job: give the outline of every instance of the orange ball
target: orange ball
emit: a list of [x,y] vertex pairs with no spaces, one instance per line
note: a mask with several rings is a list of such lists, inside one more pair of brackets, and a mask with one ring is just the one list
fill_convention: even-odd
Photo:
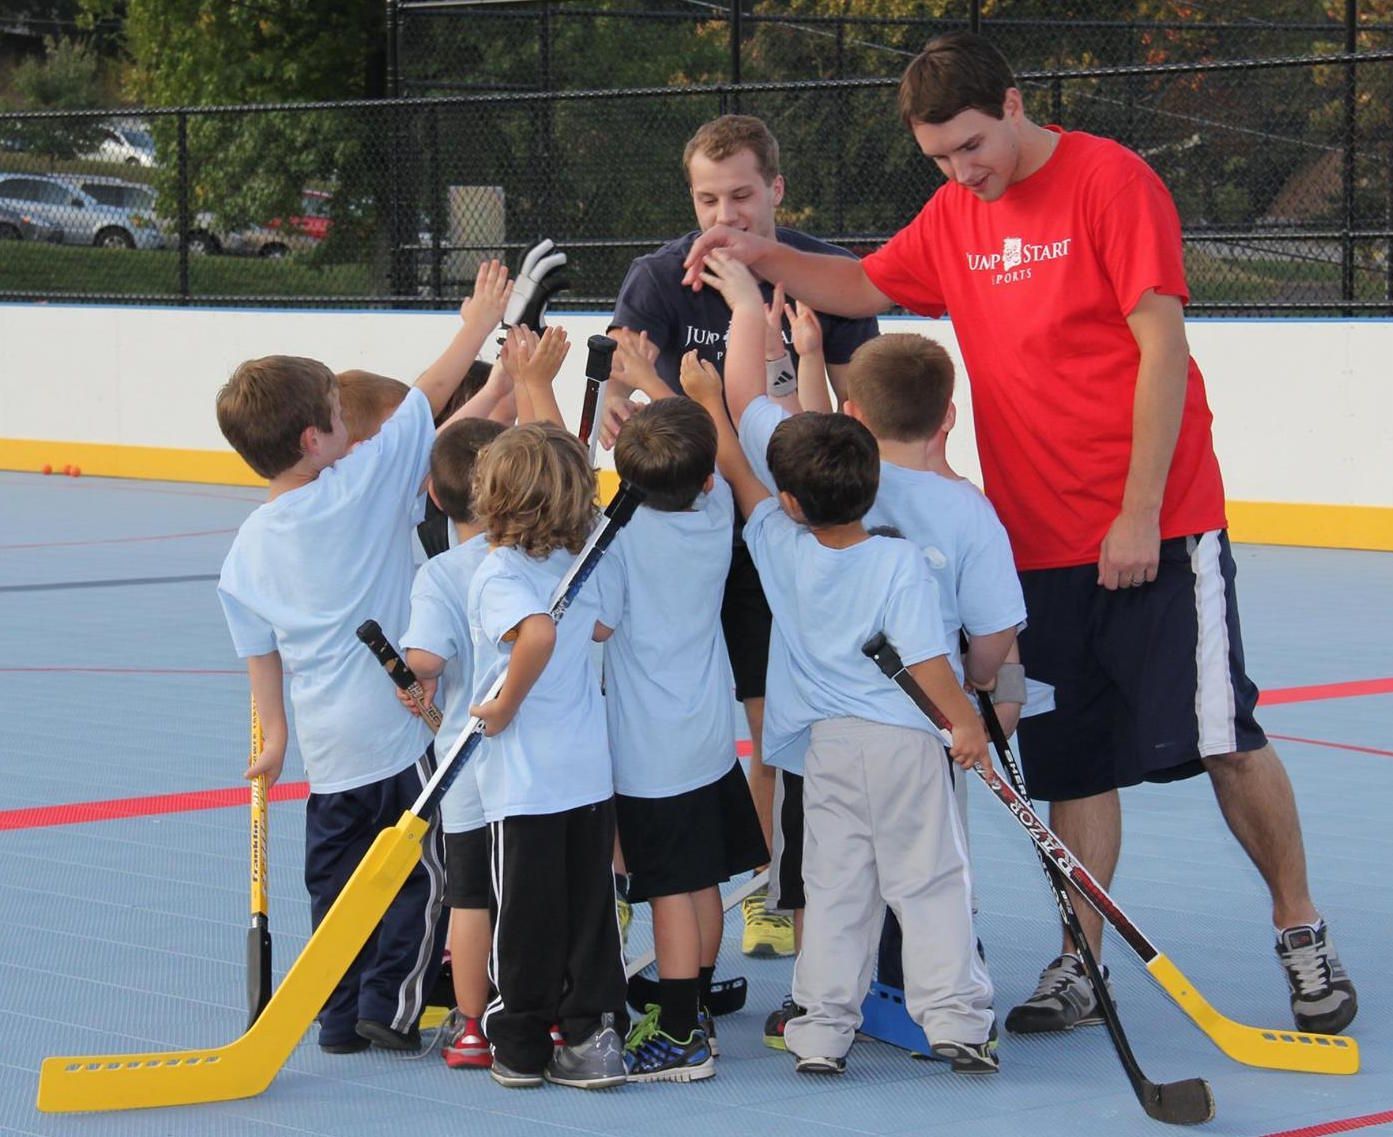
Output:
[[49,464],[45,463],[41,468],[41,473],[45,475],[51,475],[53,471],[53,467]]
[[70,470],[70,476],[77,477],[81,475],[81,470],[79,466],[73,465]]
[[65,475],[70,475],[72,468],[71,464],[65,464],[61,472]]

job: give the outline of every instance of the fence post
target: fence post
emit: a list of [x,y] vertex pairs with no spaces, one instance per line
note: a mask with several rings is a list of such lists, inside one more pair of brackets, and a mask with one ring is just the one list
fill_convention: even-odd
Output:
[[[1357,118],[1357,81],[1356,64],[1350,59],[1345,66],[1344,115],[1344,138],[1342,170],[1343,205],[1343,225],[1341,279],[1342,301],[1351,306],[1355,298],[1355,253],[1353,231],[1355,224],[1355,157]],[[1357,0],[1345,0],[1345,53],[1352,56],[1357,50]],[[1345,307],[1344,316],[1354,315],[1353,307]]]
[[739,88],[741,81],[741,64],[742,0],[730,0],[730,40],[731,72],[730,81],[733,86],[731,108],[733,113],[740,113],[741,107]]
[[178,289],[181,305],[188,305],[190,301],[189,254],[188,239],[192,226],[190,206],[187,124],[187,112],[179,111],[176,116],[177,132],[177,210],[176,231],[178,263]]
[[[528,236],[540,238],[556,231],[553,215],[555,206],[554,199],[553,143],[555,106],[553,100],[546,98],[536,118],[539,137],[539,166],[541,181],[540,205],[536,222],[536,232]],[[552,65],[552,3],[546,2],[541,5],[539,13],[538,38],[539,87],[545,93],[551,93],[555,87]]]
[[[851,98],[845,88],[840,88],[834,103],[835,108],[833,149],[836,156],[836,171],[834,185],[834,228],[838,235],[845,235],[845,185],[846,181],[845,126],[851,115]],[[844,22],[840,14],[836,23],[835,44],[835,79],[839,82],[844,79],[844,59],[845,33]]]
[[430,286],[433,299],[440,301],[443,293],[441,243],[442,228],[446,222],[441,208],[442,194],[439,153],[440,148],[438,116],[438,109],[432,105],[427,108],[429,214],[431,235],[430,264]]

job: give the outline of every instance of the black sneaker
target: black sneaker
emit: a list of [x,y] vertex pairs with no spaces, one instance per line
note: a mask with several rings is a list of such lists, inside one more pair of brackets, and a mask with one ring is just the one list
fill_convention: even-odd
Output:
[[846,1061],[844,1057],[810,1056],[799,1056],[796,1061],[795,1070],[799,1073],[819,1075],[840,1075],[845,1073],[846,1067]]
[[419,1025],[413,1025],[409,1031],[401,1032],[386,1024],[373,1020],[362,1019],[357,1022],[355,1029],[358,1035],[372,1044],[384,1049],[401,1052],[419,1052],[422,1044]]
[[[1038,1033],[1067,1031],[1079,1026],[1097,1025],[1103,1021],[1082,963],[1076,955],[1068,953],[1054,960],[1044,970],[1032,996],[1011,1010],[1005,1022],[1006,1031],[1016,1033]],[[1109,977],[1106,967],[1099,965],[1106,983]]]
[[343,1055],[360,1053],[368,1049],[371,1044],[367,1038],[356,1037],[340,1042],[319,1042],[319,1048],[326,1053],[336,1055]]
[[993,1040],[982,1043],[966,1043],[954,1041],[932,1041],[930,1046],[933,1057],[950,1063],[954,1073],[973,1074],[990,1074],[999,1072],[999,1060],[996,1053],[997,1045]]
[[791,996],[785,999],[779,1009],[771,1013],[767,1018],[764,1025],[763,1041],[766,1046],[780,1050],[787,1050],[784,1035],[787,1024],[794,1019],[806,1013],[805,1009],[794,1002]]
[[601,1016],[601,1025],[593,1034],[574,1046],[557,1046],[543,1073],[546,1080],[555,1084],[584,1089],[603,1089],[622,1085],[627,1079],[623,1040],[614,1027],[614,1014],[606,1013]]
[[1322,921],[1317,925],[1299,925],[1281,930],[1275,947],[1288,982],[1293,1013],[1297,1027],[1306,1032],[1336,1034],[1344,1030],[1357,1014],[1357,999],[1355,990]]
[[650,1006],[646,1015],[633,1029],[625,1044],[624,1057],[628,1080],[636,1082],[660,1081],[675,1082],[690,1082],[713,1077],[716,1072],[714,1056],[704,1031],[698,1026],[686,1039],[675,1038],[659,1028],[659,1007],[655,1004]]

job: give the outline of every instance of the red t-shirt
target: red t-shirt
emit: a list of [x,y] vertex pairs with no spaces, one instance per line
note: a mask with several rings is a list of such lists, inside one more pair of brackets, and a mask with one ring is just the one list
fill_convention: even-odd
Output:
[[[1061,132],[1057,147],[1044,166],[988,204],[953,182],[940,188],[910,224],[862,262],[870,280],[898,304],[927,316],[951,315],[971,381],[976,432],[986,491],[1009,532],[1018,568],[1024,570],[1096,563],[1103,538],[1120,511],[1131,451],[1133,404],[1140,353],[1125,318],[1148,288],[1188,301],[1177,211],[1162,181],[1139,156],[1117,143],[1081,132]],[[1166,539],[1225,526],[1223,492],[1202,376],[1191,358],[1182,426],[1167,480],[1161,515],[1161,536]]]

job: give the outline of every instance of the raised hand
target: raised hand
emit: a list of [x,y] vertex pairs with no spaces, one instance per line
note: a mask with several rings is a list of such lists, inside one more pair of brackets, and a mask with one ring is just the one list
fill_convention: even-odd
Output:
[[771,302],[765,306],[766,332],[765,347],[765,360],[778,360],[786,351],[783,335],[783,321],[786,307],[784,289],[782,282],[776,282]]
[[812,308],[801,301],[797,301],[792,305],[784,304],[784,313],[790,325],[794,349],[800,357],[821,353],[823,349],[822,326],[816,312]]
[[664,396],[672,392],[658,374],[654,365],[658,355],[658,349],[648,338],[646,332],[636,333],[628,329],[616,328],[610,334],[617,344],[612,375],[631,387],[645,393],[650,399]]
[[502,362],[517,383],[529,385],[551,385],[571,348],[565,330],[557,325],[546,328],[541,336],[523,324],[508,330],[501,357]]
[[699,292],[705,283],[712,283],[704,277],[707,259],[714,252],[718,250],[745,264],[751,264],[763,253],[777,245],[773,240],[724,225],[717,225],[698,235],[684,262],[685,272],[681,283]]
[[696,350],[691,350],[683,356],[680,369],[680,381],[685,394],[704,406],[714,405],[722,406],[722,380],[714,365],[707,361],[700,359]]
[[764,313],[764,302],[756,279],[746,266],[724,249],[717,249],[704,260],[699,280],[720,292],[733,313],[741,307],[758,307],[760,312]]
[[479,336],[481,341],[501,320],[513,290],[506,266],[495,259],[481,264],[477,274],[473,294],[462,304],[460,313],[466,327]]
[[551,239],[544,239],[527,251],[520,267],[513,294],[502,318],[504,323],[510,327],[522,324],[539,331],[545,326],[545,311],[551,297],[557,292],[569,288],[569,281],[564,278],[564,267],[567,262],[567,253],[556,249]]

